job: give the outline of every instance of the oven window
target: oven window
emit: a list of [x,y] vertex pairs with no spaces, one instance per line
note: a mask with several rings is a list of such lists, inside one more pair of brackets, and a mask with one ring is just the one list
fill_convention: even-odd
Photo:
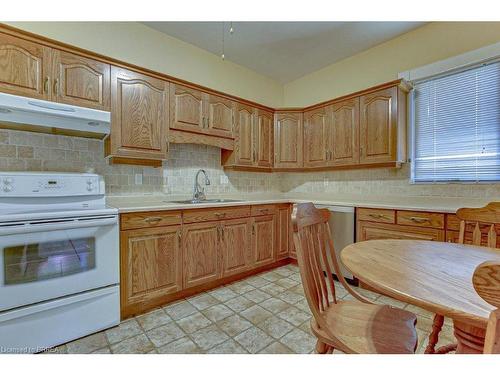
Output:
[[93,269],[96,265],[95,242],[95,238],[82,238],[78,239],[63,240],[39,243],[34,243],[8,247],[4,248],[4,285],[27,283],[42,280],[50,279],[83,272]]

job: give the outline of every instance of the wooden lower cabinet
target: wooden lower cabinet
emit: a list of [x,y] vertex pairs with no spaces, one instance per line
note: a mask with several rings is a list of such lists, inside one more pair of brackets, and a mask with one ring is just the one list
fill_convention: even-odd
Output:
[[184,280],[183,287],[188,288],[206,283],[218,279],[221,275],[221,264],[220,260],[221,254],[221,226],[220,222],[210,222],[206,223],[184,225],[182,233],[182,250],[184,258]]
[[278,206],[277,215],[277,225],[278,229],[277,244],[277,260],[281,259],[288,258],[290,254],[290,246],[292,239],[291,211],[291,206],[287,204]]
[[373,240],[378,239],[408,239],[419,240],[440,241],[444,241],[445,235],[444,230],[429,228],[414,227],[394,224],[379,223],[360,221],[357,222],[357,241]]
[[221,225],[221,234],[222,242],[221,246],[222,256],[222,277],[229,276],[244,272],[250,269],[252,260],[252,246],[251,223],[251,218],[243,218],[241,219],[237,219],[224,221]]
[[255,217],[253,219],[253,226],[252,230],[253,240],[253,267],[257,267],[272,263],[275,261],[276,253],[276,215],[272,214],[263,216]]
[[182,256],[180,244],[181,224],[167,227],[129,230],[121,232],[121,304],[122,312],[147,303],[159,297],[182,290]]

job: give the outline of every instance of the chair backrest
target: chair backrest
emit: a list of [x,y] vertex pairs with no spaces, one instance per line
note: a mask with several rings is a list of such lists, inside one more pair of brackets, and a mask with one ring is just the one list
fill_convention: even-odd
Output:
[[476,291],[485,301],[494,306],[498,308],[491,312],[488,323],[486,333],[484,349],[484,354],[500,354],[500,262],[493,262],[489,261],[481,264],[476,268],[473,277],[473,284]]
[[[497,247],[497,231],[500,232],[500,202],[490,202],[487,206],[480,208],[462,208],[457,211],[456,216],[461,220],[460,223],[459,243],[470,243],[477,246]],[[468,240],[467,235],[472,232],[472,238]]]
[[322,325],[322,314],[332,303],[337,303],[330,259],[337,277],[342,284],[354,297],[363,302],[370,303],[369,301],[355,293],[343,277],[334,251],[333,242],[328,224],[330,213],[327,209],[318,209],[311,203],[295,204],[292,212],[293,236],[301,277],[306,297],[310,308],[318,324]]

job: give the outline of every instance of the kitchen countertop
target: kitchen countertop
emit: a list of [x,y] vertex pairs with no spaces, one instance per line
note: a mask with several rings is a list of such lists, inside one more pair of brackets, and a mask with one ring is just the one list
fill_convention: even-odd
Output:
[[[185,196],[157,195],[107,196],[107,205],[118,209],[120,213],[147,211],[170,210],[180,210],[201,208],[224,207],[247,205],[266,204],[312,202],[319,205],[334,205],[356,207],[380,208],[454,213],[459,207],[481,207],[496,199],[477,198],[456,198],[423,196],[415,197],[397,197],[357,196],[318,194],[278,194],[271,195],[244,194],[243,200],[236,202],[213,202],[198,204],[187,204],[171,202],[190,198]],[[241,196],[227,195],[223,196],[210,194],[209,199],[242,199]]]

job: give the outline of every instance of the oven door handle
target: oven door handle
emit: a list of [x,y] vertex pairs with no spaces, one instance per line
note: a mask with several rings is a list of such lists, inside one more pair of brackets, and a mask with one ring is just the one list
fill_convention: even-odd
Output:
[[118,223],[117,217],[106,217],[108,218],[84,219],[77,219],[66,222],[50,222],[37,224],[29,223],[17,226],[10,226],[0,227],[0,236],[40,232],[55,231],[73,229],[114,225]]

